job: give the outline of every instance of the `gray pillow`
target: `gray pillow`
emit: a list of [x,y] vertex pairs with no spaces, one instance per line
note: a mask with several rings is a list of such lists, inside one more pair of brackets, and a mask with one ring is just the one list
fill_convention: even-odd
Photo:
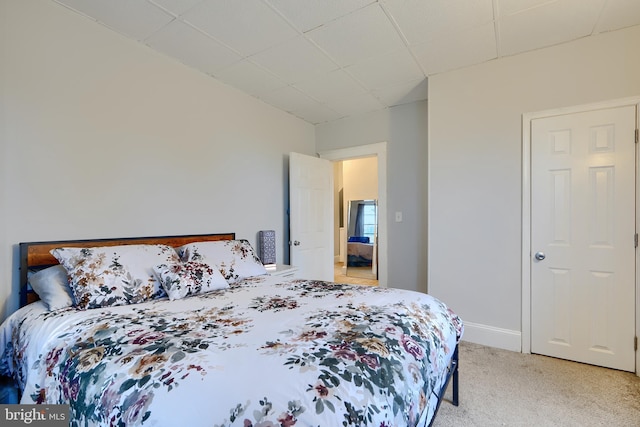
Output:
[[29,282],[34,290],[50,311],[57,310],[63,308],[69,307],[74,305],[72,292],[69,283],[66,269],[61,265],[56,265],[39,271],[29,276]]

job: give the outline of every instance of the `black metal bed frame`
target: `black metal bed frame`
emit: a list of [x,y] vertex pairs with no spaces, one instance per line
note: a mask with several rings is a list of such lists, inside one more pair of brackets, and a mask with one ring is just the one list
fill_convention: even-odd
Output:
[[457,343],[450,363],[448,369],[447,377],[438,395],[438,402],[432,417],[428,425],[428,427],[432,426],[434,422],[450,381],[453,380],[452,385],[452,403],[455,407],[459,405],[459,369],[458,371],[459,363],[459,345]]

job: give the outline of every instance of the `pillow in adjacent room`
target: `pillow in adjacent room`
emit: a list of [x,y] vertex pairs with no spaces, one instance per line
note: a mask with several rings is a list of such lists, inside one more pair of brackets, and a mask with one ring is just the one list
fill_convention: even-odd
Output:
[[32,288],[47,307],[49,311],[59,310],[60,309],[70,307],[74,305],[72,291],[70,287],[66,269],[61,265],[57,265],[29,274],[28,281]]
[[83,309],[132,304],[143,302],[166,295],[154,272],[154,267],[163,263],[177,262],[179,259],[174,249],[166,245],[121,245],[84,248],[56,248],[51,251],[52,255],[64,266],[70,278],[70,284],[77,307]]
[[203,259],[209,260],[218,266],[221,274],[227,281],[230,284],[237,282],[245,278],[250,277],[267,274],[266,269],[250,244],[247,240],[228,240],[201,242],[190,243],[177,249],[180,256],[183,261],[197,261]]
[[178,261],[170,263],[164,263],[157,266],[154,269],[160,280],[160,281],[170,300],[182,299],[187,296],[202,294],[216,290],[228,288],[230,286],[220,272],[217,265],[208,262],[204,259],[199,260],[185,261],[186,262]]

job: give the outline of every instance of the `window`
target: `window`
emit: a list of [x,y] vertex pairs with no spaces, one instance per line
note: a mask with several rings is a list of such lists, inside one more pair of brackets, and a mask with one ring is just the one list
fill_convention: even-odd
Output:
[[377,215],[377,208],[375,204],[365,204],[362,213],[362,218],[361,218],[363,229],[363,236],[369,237],[370,242],[372,243],[375,241],[375,237],[377,233],[377,223],[376,219]]
[[368,237],[370,243],[374,242],[377,236],[377,202],[374,200],[351,200],[349,207],[348,234],[347,238],[356,237]]

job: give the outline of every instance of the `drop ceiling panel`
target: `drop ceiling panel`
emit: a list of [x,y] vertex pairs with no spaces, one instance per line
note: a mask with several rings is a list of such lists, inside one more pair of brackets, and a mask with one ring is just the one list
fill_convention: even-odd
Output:
[[156,31],[172,21],[175,18],[158,7],[144,0],[112,0],[108,1],[96,0],[56,0],[57,2],[81,13],[107,26],[120,33],[137,40],[143,40]]
[[336,120],[341,117],[339,114],[323,105],[318,104],[310,108],[301,109],[290,112],[296,116],[311,123],[321,123]]
[[500,21],[500,53],[506,55],[516,54],[526,51],[555,45],[567,40],[571,40],[590,35],[596,26],[596,22],[605,0],[560,0],[504,17]]
[[265,0],[270,4],[284,16],[301,32],[306,32],[362,8],[371,3],[376,3],[372,0],[325,0],[321,1],[315,0]]
[[176,16],[180,16],[181,15],[202,1],[203,0],[148,0],[151,2],[161,7],[170,13]]
[[379,100],[369,93],[366,93],[358,96],[344,97],[337,99],[331,101],[331,108],[337,112],[342,117],[360,114],[379,110],[385,107]]
[[327,103],[333,99],[364,94],[365,90],[361,85],[347,73],[341,70],[334,70],[334,71],[324,74],[313,79],[300,82],[295,85],[299,90],[324,103]]
[[210,74],[241,60],[240,56],[233,51],[217,42],[199,31],[180,21],[175,20],[148,38],[146,42],[151,47],[179,60],[185,64]]
[[391,53],[371,58],[365,61],[346,68],[347,71],[360,81],[367,87],[373,89],[418,80],[424,79],[424,74],[416,60],[408,50],[403,49]]
[[635,25],[640,21],[640,0],[608,0],[600,17],[600,21],[596,28],[597,32],[611,31],[616,29],[623,28]]
[[287,84],[267,70],[254,63],[249,60],[243,60],[228,67],[216,72],[215,76],[225,83],[237,88],[251,95],[258,96],[275,90],[287,86]]
[[264,94],[260,96],[260,99],[287,112],[298,111],[303,111],[310,110],[321,104],[304,94],[300,91],[293,87],[288,86]]
[[356,64],[374,56],[398,50],[404,47],[403,41],[381,8],[375,3],[363,9],[360,9],[357,14],[350,14],[305,34],[323,49],[343,67]]
[[309,79],[316,75],[324,74],[339,67],[332,60],[315,46],[302,36],[300,36],[252,56],[250,59],[271,71],[282,79],[290,84],[296,83],[302,80]]
[[243,56],[249,56],[297,36],[298,32],[294,29],[278,14],[261,0],[204,0],[183,15],[183,19],[198,28],[237,51]]
[[440,37],[434,36],[426,42],[411,47],[422,67],[428,75],[455,69],[483,62],[497,57],[494,24],[486,24],[479,27],[475,27],[461,32]]
[[424,100],[428,99],[428,82],[426,78],[425,78],[411,82],[378,88],[373,91],[374,95],[386,105],[391,106]]
[[497,10],[499,16],[503,16],[521,12],[525,10],[537,7],[546,4],[554,2],[559,0],[497,0]]
[[434,34],[442,34],[460,31],[460,30],[492,22],[494,17],[492,0],[440,0],[418,1],[394,0],[383,0],[383,4],[397,23],[410,45],[423,42]]

